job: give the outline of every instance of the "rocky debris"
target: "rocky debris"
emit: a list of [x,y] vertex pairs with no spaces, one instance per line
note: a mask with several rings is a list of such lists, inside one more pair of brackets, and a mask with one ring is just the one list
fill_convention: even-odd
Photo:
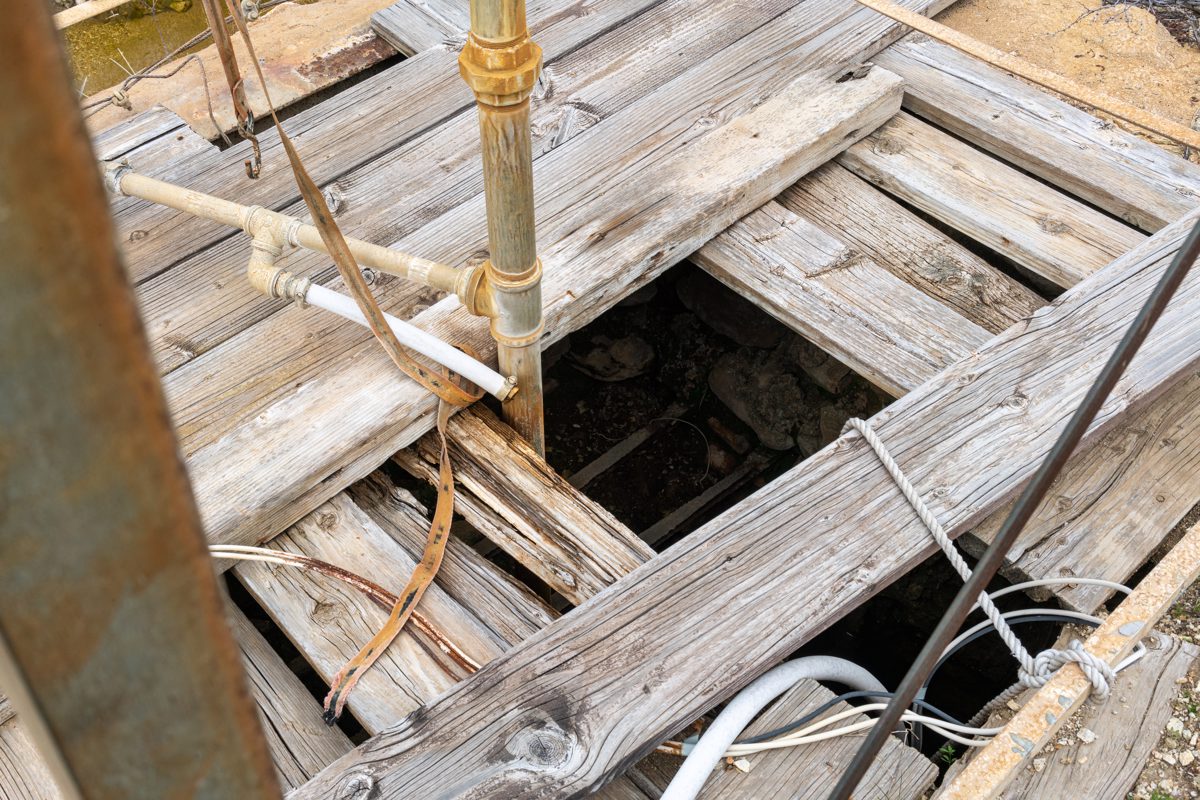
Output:
[[582,355],[570,354],[571,362],[575,367],[588,376],[601,381],[610,382],[622,381],[644,374],[654,362],[655,356],[654,348],[638,336],[630,335],[615,340],[602,336],[594,336],[591,340],[592,348]]
[[774,347],[781,342],[788,333],[787,328],[755,306],[749,301],[700,269],[695,269],[682,277],[676,284],[676,292],[681,302],[705,324],[742,346],[766,349]]
[[1095,732],[1088,728],[1083,728],[1076,734],[1079,741],[1085,744],[1090,744],[1096,741],[1097,736]]
[[709,375],[708,383],[715,395],[740,419],[750,427],[763,445],[773,450],[787,450],[799,445],[806,454],[814,451],[819,438],[818,400],[786,367],[775,351],[765,351],[743,348],[719,359]]
[[805,339],[796,335],[790,335],[783,344],[787,359],[798,368],[804,371],[813,382],[831,394],[837,394],[844,388],[848,378],[851,374],[851,370],[839,361]]

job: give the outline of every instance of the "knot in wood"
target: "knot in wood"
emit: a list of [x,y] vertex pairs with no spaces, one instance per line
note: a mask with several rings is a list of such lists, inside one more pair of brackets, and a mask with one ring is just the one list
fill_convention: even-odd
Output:
[[365,773],[356,773],[347,777],[342,783],[337,792],[336,800],[371,800],[379,795],[377,784],[373,777]]
[[515,757],[530,764],[545,768],[557,767],[566,763],[571,755],[574,743],[572,738],[559,729],[544,727],[544,722],[518,731],[509,741],[508,750]]

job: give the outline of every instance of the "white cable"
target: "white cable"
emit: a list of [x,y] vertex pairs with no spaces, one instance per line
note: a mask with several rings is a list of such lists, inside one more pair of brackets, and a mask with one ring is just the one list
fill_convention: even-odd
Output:
[[[385,314],[385,318],[400,343],[460,375],[499,399],[503,400],[511,390],[511,383],[501,375],[475,359],[424,331],[389,314]],[[367,320],[353,298],[314,284],[308,288],[305,297],[306,302],[360,324],[369,327]]]
[[865,669],[847,660],[826,656],[810,656],[787,662],[772,669],[757,679],[736,695],[724,708],[690,752],[662,796],[662,800],[693,800],[734,740],[761,709],[803,679],[832,681],[861,691],[886,692],[882,684]]

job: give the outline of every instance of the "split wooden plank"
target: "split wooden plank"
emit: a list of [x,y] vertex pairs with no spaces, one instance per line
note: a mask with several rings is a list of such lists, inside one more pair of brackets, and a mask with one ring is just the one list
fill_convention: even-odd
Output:
[[19,718],[12,717],[0,723],[0,797],[4,800],[62,800],[63,796],[45,765],[36,747],[24,729]]
[[[862,741],[859,736],[846,736],[815,744],[749,755],[750,771],[724,770],[709,780],[699,795],[700,800],[822,800],[849,764]],[[864,783],[854,795],[860,798],[919,798],[931,787],[938,776],[938,768],[918,751],[890,737],[864,778]],[[748,727],[744,736],[759,735],[785,725],[833,698],[834,694],[814,681],[803,681],[771,706]],[[826,715],[848,710],[849,704],[839,702]],[[851,717],[837,724],[851,724],[866,719],[866,714]]]
[[[1013,580],[1052,578],[1092,577],[1124,582],[1150,558],[1165,536],[1200,499],[1195,477],[1200,464],[1200,376],[1193,375],[1104,437],[1093,449],[1072,459],[1051,490],[1051,495],[1029,522],[1006,558],[1005,574]],[[1102,587],[1073,585],[1052,591],[1069,607],[1092,614],[1114,593]],[[973,530],[963,541],[965,548],[978,554],[992,541],[1008,509],[1001,510]]]
[[[461,485],[458,510],[472,525],[573,604],[579,604],[654,556],[653,550],[602,507],[584,495],[554,471],[526,442],[488,410],[476,406],[455,416],[447,427],[448,445],[457,483]],[[414,449],[398,453],[397,462],[426,480],[436,480],[438,441],[431,435],[424,437]]]
[[[408,56],[440,45],[449,39],[464,37],[470,25],[468,4],[449,0],[399,0],[393,4],[374,13],[371,17],[370,23],[375,32],[398,50]],[[534,20],[541,17],[531,7],[527,15]]]
[[[546,67],[543,99],[534,101],[532,125],[534,156],[540,160],[588,127],[607,119],[714,51],[718,51],[794,4],[794,0],[767,0],[751,9],[689,0],[672,0]],[[387,245],[401,242],[406,249],[453,263],[479,259],[487,247],[486,237],[461,250],[447,250],[440,242],[409,244],[403,238],[483,192],[477,113],[473,107],[380,158],[341,176],[326,192],[334,200],[335,216],[345,231]],[[286,305],[256,293],[244,277],[250,242],[244,236],[235,236],[184,261],[140,287],[139,296],[160,371],[167,372],[208,351]],[[318,354],[362,339],[362,331],[336,318],[321,320],[321,329],[312,333],[320,348],[297,336],[283,337],[266,351],[257,346],[252,354],[236,354],[204,382],[210,395],[222,395],[214,386],[290,387],[309,374],[300,370]],[[373,284],[381,303],[392,305],[391,312],[404,319],[414,303],[431,304],[438,295],[405,281],[381,277]],[[283,263],[289,270],[326,283],[336,274],[325,255],[295,251]],[[542,220],[582,194],[550,193],[537,209]],[[476,233],[485,231],[483,213],[460,222]],[[665,110],[696,94],[695,89],[651,119],[664,128]],[[189,438],[190,419],[175,418],[185,441]],[[307,213],[302,203],[286,209],[301,217]],[[620,147],[634,149],[645,142],[635,137]],[[675,31],[679,39],[662,37],[664,26]],[[232,420],[239,415],[224,408],[219,417]],[[591,155],[582,155],[583,164],[595,163]],[[398,197],[405,198],[401,208],[393,208]],[[640,57],[621,60],[632,51]]]
[[1149,651],[1139,662],[1117,676],[1109,701],[1085,704],[1075,715],[1079,726],[1095,733],[1094,742],[1082,743],[1076,736],[1069,736],[1067,745],[1047,754],[1042,769],[1026,768],[1001,796],[1006,799],[1076,797],[1092,800],[1125,800],[1148,762],[1169,719],[1182,682],[1200,652],[1200,648],[1154,631],[1145,642]]
[[744,218],[700,249],[693,257],[697,264],[891,395],[900,396],[966,355],[990,338],[987,332],[908,284],[774,201]]
[[265,737],[282,786],[287,791],[301,785],[334,760],[352,749],[351,741],[338,728],[326,726],[321,719],[321,706],[240,610],[231,609],[230,619],[234,634],[241,648],[251,694],[256,702]]
[[[673,264],[895,112],[902,86],[892,75],[875,68],[860,79],[839,82],[834,75],[810,72],[772,98],[721,126],[682,142],[656,159],[646,159],[644,150],[622,151],[622,167],[602,176],[589,174],[591,165],[578,164],[539,184],[552,193],[584,192],[583,200],[542,221],[542,228],[560,231],[542,251],[547,276],[543,286],[547,325],[544,346],[587,322]],[[189,468],[208,531],[217,542],[256,541],[266,539],[424,433],[432,423],[433,399],[386,366],[375,343],[360,338],[351,350],[333,356],[338,364],[237,421],[217,441],[189,453]],[[447,340],[471,344],[488,359],[495,347],[481,327],[451,297],[415,317],[416,323]],[[475,248],[484,235],[482,197],[471,208],[441,218],[422,229],[420,241],[445,247]],[[279,332],[253,331],[255,347],[294,336],[305,312],[295,309],[278,314]],[[588,138],[611,151],[620,150],[596,125],[571,141]],[[744,61],[723,61],[730,81],[746,81]],[[728,87],[713,70],[704,70],[705,85],[717,93]],[[681,122],[667,122],[669,131],[689,127],[698,118],[687,114]],[[784,59],[771,74],[786,82],[790,64]],[[638,115],[639,123],[662,131],[663,120]],[[643,100],[660,108],[669,98],[652,94]],[[738,47],[758,47],[762,42],[747,36]],[[698,109],[715,110],[700,98],[692,98]],[[663,91],[675,96],[677,87],[671,83]],[[741,94],[733,107],[753,99]],[[569,148],[558,148],[550,156],[553,160]]]
[[[325,681],[329,680],[385,622],[388,613],[346,584],[296,569],[254,562],[240,562],[234,572]],[[404,586],[416,562],[403,548],[342,493],[274,540],[271,547],[311,556],[350,570],[396,592]],[[363,675],[347,706],[367,731],[376,732],[453,685],[468,672],[439,650],[437,645],[407,627],[370,671]],[[507,649],[505,643],[435,583],[422,599],[421,611],[441,633],[480,665]]]
[[[464,607],[469,609],[507,644],[516,644],[557,618],[558,614],[524,585],[460,540],[451,537],[436,582]],[[428,527],[428,514],[411,494],[396,485],[381,469],[346,490],[352,501],[404,547],[407,553],[415,559],[422,551]],[[463,511],[463,487],[456,487],[456,511]],[[455,462],[456,483],[461,470]]]
[[908,83],[905,107],[921,116],[1045,180],[1151,233],[1200,205],[1200,165],[1196,165],[984,63],[922,35],[914,33],[878,56],[877,63],[905,77]]
[[1018,281],[1013,280],[839,164],[830,162],[795,184],[777,198],[779,204],[873,260],[877,264],[992,334],[998,333],[1045,305],[1045,301]]
[[[352,772],[367,770],[376,780],[380,799],[473,793],[568,795],[596,785],[840,617],[937,548],[869,449],[852,436],[839,440],[690,536],[685,546],[672,548],[465,681],[361,750],[341,759],[296,793],[297,800],[327,796]],[[953,537],[1015,494],[1033,471],[1195,220],[1189,215],[1065,294],[1051,308],[998,336],[981,350],[905,396],[874,418],[873,425]],[[1190,311],[1200,299],[1200,276],[1190,276],[1090,429],[1085,448],[1126,414],[1154,398],[1200,362],[1200,329]],[[704,625],[679,624],[679,608]],[[441,780],[448,773],[458,778],[451,792]],[[698,668],[710,677],[702,683],[693,680]],[[527,746],[534,733],[543,746]]]
[[1085,205],[903,112],[893,121],[845,153],[838,161],[860,176],[1063,288],[1074,284],[1139,243],[1145,235]]
[[[1093,686],[1078,664],[1070,663],[1057,670],[1051,679],[1026,700],[1017,713],[989,743],[974,753],[970,763],[939,792],[938,797],[947,800],[990,800],[999,796],[1024,766],[1025,760],[1042,747],[1088,698]],[[1139,641],[1152,633],[1152,627],[1167,611],[1175,601],[1200,575],[1200,527],[1193,526],[1187,533],[1083,643],[1083,649],[1113,667],[1130,654]]]

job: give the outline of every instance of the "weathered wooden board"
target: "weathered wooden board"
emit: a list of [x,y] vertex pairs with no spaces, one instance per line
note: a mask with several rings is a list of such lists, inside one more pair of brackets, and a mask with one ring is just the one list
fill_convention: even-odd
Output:
[[1172,713],[1172,705],[1179,692],[1179,682],[1185,678],[1200,649],[1155,631],[1146,641],[1150,651],[1140,662],[1119,675],[1108,701],[1086,703],[1074,716],[1079,725],[1096,733],[1095,740],[1089,744],[1082,743],[1077,736],[1066,736],[1068,744],[1044,755],[1044,768],[1039,771],[1031,766],[1021,773],[1001,796],[1006,799],[1078,797],[1093,800],[1125,800],[1149,759]]
[[241,648],[251,694],[256,702],[267,743],[284,791],[300,786],[327,765],[352,748],[350,741],[338,728],[326,726],[321,719],[321,706],[240,610],[231,609],[230,619],[234,634]]
[[[468,4],[451,0],[400,0],[372,14],[370,24],[376,33],[405,55],[411,55],[442,44],[446,40],[464,36],[470,24]],[[540,19],[541,15],[532,8],[528,8],[527,13],[531,19]]]
[[773,201],[733,225],[694,254],[695,263],[894,397],[904,394],[987,341],[989,333],[888,272],[860,253]]
[[[750,771],[724,770],[708,781],[699,796],[700,800],[822,800],[849,764],[861,743],[862,736],[846,736],[819,743],[749,755]],[[937,767],[917,751],[890,737],[854,795],[861,800],[908,799],[921,797],[933,784],[938,775]],[[803,681],[773,704],[747,728],[744,737],[765,733],[799,718],[809,711],[833,698],[834,694],[814,681]],[[831,709],[826,716],[849,709],[848,703],[841,703]],[[837,724],[851,724],[866,718],[860,714]]]
[[[349,773],[364,770],[375,776],[380,798],[498,794],[563,796],[594,786],[806,640],[930,553],[936,546],[864,443],[851,437],[840,439],[595,598],[330,768],[297,792],[296,798],[324,797]],[[873,425],[952,535],[958,535],[1013,495],[1028,479],[1195,220],[1193,213],[1061,296],[1053,306],[998,336],[975,355],[955,365],[876,415]],[[1085,446],[1192,370],[1200,359],[1200,329],[1191,310],[1200,299],[1200,276],[1190,276],[1086,436]],[[677,625],[677,608],[704,625]],[[555,746],[528,747],[532,735]],[[711,677],[699,684],[693,679],[699,668]]]
[[[654,551],[608,512],[561,477],[523,439],[490,412],[477,406],[454,416],[448,427],[448,447],[460,490],[456,509],[477,529],[573,604],[579,604],[654,556]],[[437,480],[437,434],[429,434],[417,446],[396,456],[401,466],[428,480]]]
[[[505,642],[515,645],[556,618],[558,614],[524,585],[460,540],[451,537],[437,579],[438,584]],[[366,479],[351,486],[346,492],[354,503],[400,544],[411,557],[418,557],[424,546],[428,523],[427,512],[411,494],[394,484],[383,471],[376,471]],[[463,488],[456,485],[456,511],[462,508]],[[461,471],[455,463],[456,482]]]
[[1077,201],[909,115],[904,113],[844,154],[838,161],[865,179],[1060,286],[1071,286],[1139,243],[1145,235]]
[[1024,285],[1008,277],[839,164],[829,163],[795,184],[777,198],[779,204],[873,260],[879,266],[937,300],[990,333],[997,333],[1041,308],[1046,302]]
[[[1129,578],[1147,561],[1169,531],[1200,501],[1200,487],[1195,479],[1200,463],[1200,376],[1192,376],[1109,433],[1089,451],[1072,459],[1007,556],[1006,574],[1014,579],[1089,577],[1123,581]],[[1077,585],[1053,590],[1068,607],[1087,612],[1096,611],[1113,592],[1100,587]],[[967,549],[978,553],[991,542],[1008,509],[1001,510],[973,530],[962,542]]]
[[[327,682],[382,625],[388,614],[356,590],[340,582],[293,568],[243,561],[234,568],[237,576]],[[416,560],[343,493],[321,507],[272,542],[271,547],[307,555],[350,570],[397,593],[405,586]],[[349,700],[348,708],[368,731],[376,732],[454,684],[467,673],[410,625],[362,678]],[[421,611],[436,628],[478,663],[485,663],[506,649],[507,644],[434,583],[421,601]]]
[[[563,170],[543,189],[580,198],[549,219],[543,217],[542,228],[557,231],[541,254],[547,271],[543,291],[547,322],[545,345],[585,323],[677,261],[893,113],[900,96],[900,83],[886,72],[873,69],[862,78],[843,82],[817,73],[804,76],[753,110],[693,139],[685,134],[702,110],[719,115],[753,99],[742,93],[713,105],[693,96],[693,111],[682,120],[669,116],[665,125],[676,148],[659,141],[658,158],[647,158],[646,150],[623,150],[598,124],[571,140],[601,145],[620,159],[609,174],[597,175],[575,160],[578,171]],[[268,403],[256,405],[209,445],[189,452],[189,468],[209,534],[218,541],[253,541],[268,537],[345,485],[350,484],[429,428],[433,399],[396,374],[373,342],[361,337],[346,353],[323,355],[338,364]],[[446,216],[423,228],[413,240],[469,252],[482,242],[482,197]],[[494,348],[479,322],[466,316],[455,299],[446,299],[416,317],[417,323],[447,340],[469,343],[488,358]],[[307,311],[290,308],[241,341],[259,349],[301,335]],[[664,132],[662,118],[647,119],[642,102],[670,108],[679,88],[672,83],[636,104],[621,133],[630,137],[640,134],[630,123]],[[765,75],[746,76],[744,61],[722,61],[734,86]],[[713,69],[703,69],[706,86],[719,96],[730,85]],[[763,43],[751,35],[738,44],[754,53]],[[556,149],[547,158],[572,159],[569,147]],[[790,66],[783,59],[776,79],[785,83]],[[694,83],[690,72],[679,78]]]
[[908,84],[905,107],[1029,172],[1151,233],[1200,205],[1200,167],[988,65],[919,34],[912,34],[880,55],[876,62],[906,78]]
[[62,800],[63,796],[58,790],[37,749],[23,728],[19,718],[10,717],[0,724],[0,797],[4,800]]

